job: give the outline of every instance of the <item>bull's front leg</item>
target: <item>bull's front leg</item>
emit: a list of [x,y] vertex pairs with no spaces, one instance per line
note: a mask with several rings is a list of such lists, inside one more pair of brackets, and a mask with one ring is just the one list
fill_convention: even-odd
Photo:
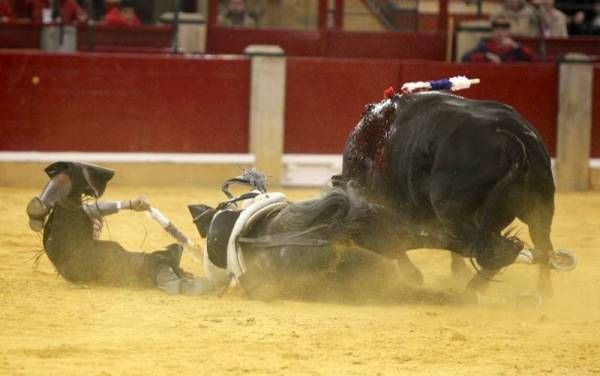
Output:
[[534,262],[539,264],[539,268],[538,291],[545,297],[550,297],[553,293],[551,274],[550,258],[554,252],[554,248],[550,236],[554,210],[553,195],[547,195],[537,198],[534,202],[533,209],[520,216],[523,221],[528,225],[530,236],[534,246]]
[[533,226],[529,226],[530,233],[536,252],[535,256],[538,260],[539,266],[538,291],[545,297],[551,297],[553,293],[553,290],[551,278],[551,267],[549,263],[551,255],[553,252],[553,246],[550,237],[550,231],[543,228],[544,227],[532,225]]

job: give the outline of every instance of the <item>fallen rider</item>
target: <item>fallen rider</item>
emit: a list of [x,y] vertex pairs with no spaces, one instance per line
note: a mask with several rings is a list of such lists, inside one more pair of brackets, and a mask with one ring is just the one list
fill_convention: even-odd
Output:
[[29,219],[30,228],[36,232],[43,232],[43,249],[60,275],[68,281],[77,284],[94,284],[108,286],[143,287],[157,287],[171,294],[199,295],[213,289],[208,280],[188,278],[180,266],[182,247],[178,244],[171,244],[164,249],[150,253],[126,251],[118,242],[99,240],[103,217],[123,210],[146,211],[151,205],[141,196],[133,200],[117,201],[97,201],[104,193],[107,183],[115,175],[113,170],[90,164],[75,162],[56,162],[47,167],[45,171],[50,179],[39,196],[31,199],[26,209]]

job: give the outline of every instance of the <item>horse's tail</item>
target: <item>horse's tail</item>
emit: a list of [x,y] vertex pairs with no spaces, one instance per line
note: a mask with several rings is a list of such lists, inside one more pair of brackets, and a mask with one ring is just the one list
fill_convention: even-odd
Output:
[[351,190],[334,188],[326,192],[322,198],[289,204],[277,217],[278,225],[289,231],[301,231],[319,227],[326,238],[340,237],[350,237],[360,232],[373,216],[373,209],[366,201]]
[[[510,167],[506,173],[494,186],[488,195],[479,212],[478,229],[479,236],[475,246],[477,252],[476,257],[479,264],[487,268],[494,269],[505,266],[513,262],[518,253],[523,247],[523,243],[515,235],[508,234],[498,239],[504,246],[495,241],[490,244],[488,237],[490,230],[493,226],[492,223],[497,216],[496,210],[499,206],[500,201],[506,198],[508,188],[519,179],[528,167],[527,153],[525,144],[514,134],[508,131],[502,130],[497,131],[507,135],[509,141],[506,149],[510,163]],[[494,250],[498,245],[500,249]]]

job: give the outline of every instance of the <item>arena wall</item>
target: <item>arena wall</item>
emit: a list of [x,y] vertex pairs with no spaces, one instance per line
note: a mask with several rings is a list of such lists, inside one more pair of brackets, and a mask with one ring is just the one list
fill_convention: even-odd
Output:
[[288,153],[319,154],[341,154],[346,137],[359,120],[364,106],[369,102],[380,101],[384,89],[401,81],[399,75],[401,63],[395,60],[337,59],[311,58],[288,58],[287,67],[287,79],[284,150]]
[[[17,158],[5,152],[49,152],[76,151],[88,153],[105,152],[93,161],[100,162],[113,153],[119,153],[119,161],[108,159],[110,163],[126,163],[130,153],[161,153],[153,163],[171,164],[175,162],[207,164],[214,170],[219,165],[237,168],[253,164],[245,157],[235,157],[216,160],[211,154],[240,156],[249,155],[250,81],[251,60],[243,55],[189,57],[168,55],[98,54],[57,55],[34,52],[0,52],[0,151],[5,154],[3,162],[29,163],[44,160],[38,154],[28,154]],[[294,181],[291,172],[307,167],[311,174],[325,163],[326,174],[338,172],[345,138],[359,119],[365,103],[381,101],[384,89],[409,81],[434,79],[462,74],[482,79],[482,84],[461,93],[467,97],[498,100],[514,107],[538,128],[553,156],[556,149],[557,95],[558,70],[556,64],[501,65],[453,64],[431,61],[414,61],[390,59],[359,59],[287,57],[286,72],[284,150],[284,181]],[[595,66],[592,144],[591,157],[600,158],[600,110],[600,66]],[[592,180],[596,182],[598,174],[592,171]]]
[[248,153],[249,84],[249,59],[243,56],[216,59],[208,58],[196,58],[188,59],[168,56],[83,54],[67,55],[56,55],[31,52],[1,52],[0,57],[0,115],[2,126],[0,150],[23,151],[152,152],[207,153]]
[[341,153],[346,136],[359,119],[365,104],[381,100],[385,89],[390,86],[399,87],[403,82],[425,80],[462,75],[481,78],[483,83],[459,94],[476,99],[493,99],[511,105],[539,130],[550,153],[554,155],[556,147],[557,85],[558,71],[556,65],[544,63],[526,65],[516,64],[499,66],[482,64],[452,64],[428,61],[288,58],[285,146],[286,153]]

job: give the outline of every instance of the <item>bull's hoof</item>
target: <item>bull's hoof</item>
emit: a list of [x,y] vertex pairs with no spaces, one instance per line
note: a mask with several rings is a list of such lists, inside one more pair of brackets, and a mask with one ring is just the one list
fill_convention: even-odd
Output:
[[578,263],[576,255],[572,252],[568,250],[560,249],[562,250],[555,250],[551,255],[548,262],[549,266],[555,270],[563,272],[570,271],[574,270]]

